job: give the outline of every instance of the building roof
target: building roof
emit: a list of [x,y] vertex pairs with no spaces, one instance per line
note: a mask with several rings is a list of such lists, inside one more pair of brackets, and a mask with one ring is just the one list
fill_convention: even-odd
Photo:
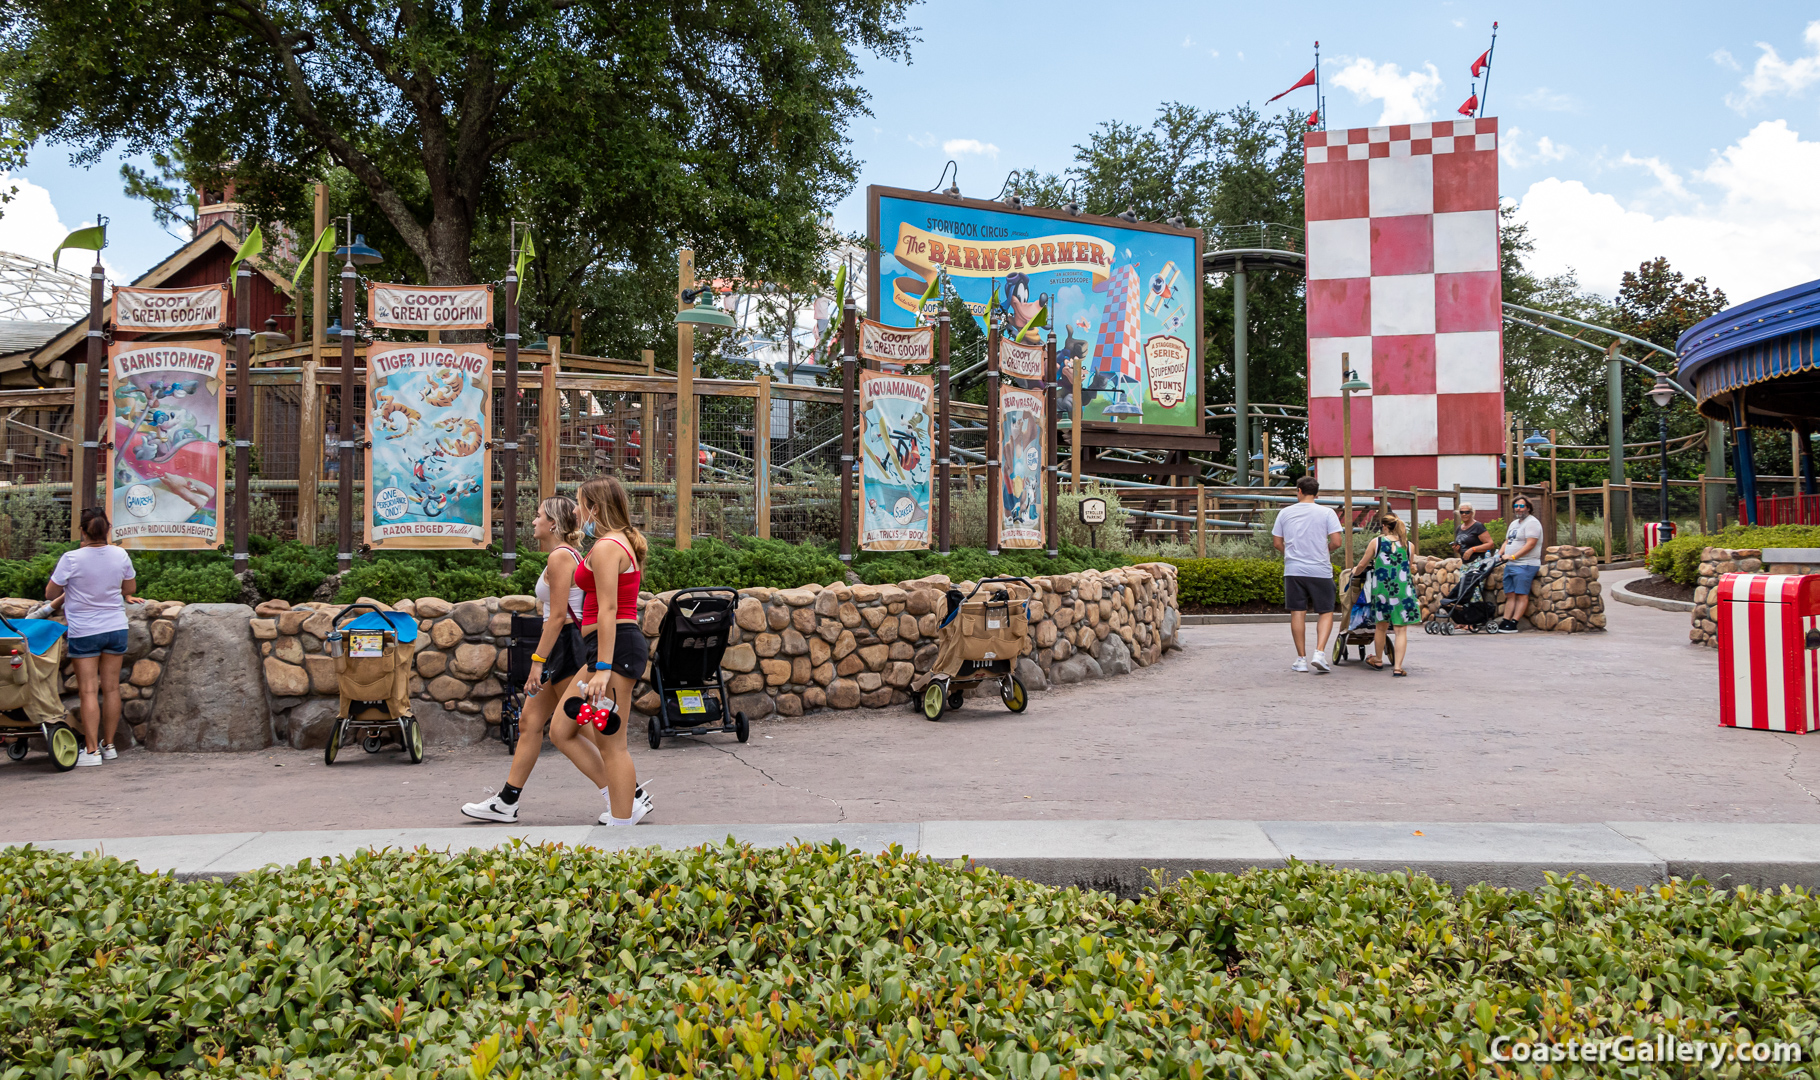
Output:
[[65,329],[66,324],[62,322],[29,321],[21,320],[0,320],[0,357],[7,357],[13,354],[31,352],[55,337]]
[[1736,305],[1704,320],[1682,334],[1677,341],[1678,364],[1676,377],[1683,385],[1692,386],[1699,381],[1703,370],[1735,354],[1761,346],[1773,346],[1783,340],[1820,327],[1820,280],[1815,280]]

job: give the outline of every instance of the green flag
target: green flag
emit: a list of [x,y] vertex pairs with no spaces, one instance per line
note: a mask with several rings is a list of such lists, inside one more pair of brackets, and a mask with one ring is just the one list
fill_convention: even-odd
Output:
[[531,232],[527,231],[518,255],[514,272],[519,281],[523,282],[525,268],[530,259],[537,255]]
[[336,245],[336,231],[334,226],[330,225],[321,232],[314,242],[300,258],[293,280],[294,286],[298,284],[303,273],[317,255],[333,253]]
[[1046,304],[1017,335],[1017,340],[1022,342],[1026,334],[1042,329],[1047,324],[1048,310]]
[[261,254],[263,250],[263,235],[259,225],[255,225],[230,262],[229,275],[230,294],[236,289],[238,267],[244,260]]
[[993,316],[998,306],[998,287],[995,279],[989,299],[982,318],[986,332],[991,333]]
[[919,326],[927,315],[925,310],[928,302],[936,296],[939,290],[941,277],[939,270],[933,274],[929,283],[919,301],[917,319]]
[[72,231],[53,253],[53,268],[57,267],[61,251],[65,249],[83,249],[98,252],[105,246],[105,225],[97,225]]

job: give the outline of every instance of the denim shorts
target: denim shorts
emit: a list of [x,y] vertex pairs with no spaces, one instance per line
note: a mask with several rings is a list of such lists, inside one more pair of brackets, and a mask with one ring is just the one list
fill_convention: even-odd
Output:
[[86,658],[98,656],[102,654],[123,655],[127,652],[128,642],[128,631],[124,629],[101,633],[68,638],[68,654],[69,658]]
[[1539,570],[1540,566],[1530,565],[1508,564],[1504,567],[1503,584],[1503,591],[1508,594],[1519,595],[1529,595],[1531,585]]

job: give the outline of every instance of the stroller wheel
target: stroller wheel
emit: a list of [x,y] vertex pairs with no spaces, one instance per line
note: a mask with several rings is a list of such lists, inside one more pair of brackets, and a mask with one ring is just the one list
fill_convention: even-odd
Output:
[[346,732],[345,721],[336,720],[332,725],[324,750],[325,765],[334,765]]
[[735,712],[735,732],[737,741],[741,743],[748,742],[750,735],[750,723],[743,711]]
[[409,759],[412,764],[420,764],[424,759],[424,752],[422,731],[419,722],[413,717],[405,719],[405,727],[404,738]]
[[944,688],[938,680],[927,685],[922,695],[922,712],[925,718],[930,721],[939,721],[943,715],[948,698]]
[[948,694],[947,698],[946,707],[948,711],[958,711],[963,707],[965,700],[961,689],[955,688]]
[[22,760],[27,756],[29,749],[27,738],[21,737],[9,743],[7,747],[7,757],[14,761]]
[[363,737],[361,745],[364,750],[370,754],[376,754],[381,747],[382,741],[381,737],[376,734],[369,734]]
[[1028,706],[1028,696],[1026,686],[1015,676],[1009,676],[1001,682],[1001,696],[1007,708],[1014,713],[1023,713]]
[[654,715],[647,722],[647,737],[650,748],[655,750],[660,748],[663,736],[660,718]]
[[69,771],[75,767],[80,749],[80,742],[74,730],[67,724],[60,722],[51,726],[47,742],[54,766],[58,772]]

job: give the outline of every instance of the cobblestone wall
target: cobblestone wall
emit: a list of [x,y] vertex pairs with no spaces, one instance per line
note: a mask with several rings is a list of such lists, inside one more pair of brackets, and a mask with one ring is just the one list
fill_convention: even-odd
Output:
[[[122,749],[143,742],[146,734],[145,723],[152,713],[157,690],[184,605],[176,601],[150,601],[128,607],[128,650],[123,662],[121,683],[122,723],[115,742]],[[79,705],[77,681],[70,661],[66,658],[63,665],[63,704],[74,713]],[[8,618],[22,618],[42,601],[17,598],[0,598],[0,614]]]
[[[1569,633],[1606,628],[1606,619],[1596,553],[1593,548],[1562,545],[1545,548],[1540,569],[1531,588],[1531,603],[1525,621],[1532,630]],[[1425,619],[1434,617],[1441,600],[1458,582],[1462,561],[1456,558],[1440,559],[1418,556],[1412,563]],[[1501,607],[1503,598],[1501,570],[1490,577],[1485,592],[1486,599]]]
[[1717,649],[1718,643],[1716,592],[1720,578],[1727,573],[1820,574],[1820,564],[1802,563],[1763,563],[1761,549],[1728,549],[1716,547],[1702,548],[1701,562],[1694,595],[1694,607],[1690,616],[1690,641],[1697,645]]

